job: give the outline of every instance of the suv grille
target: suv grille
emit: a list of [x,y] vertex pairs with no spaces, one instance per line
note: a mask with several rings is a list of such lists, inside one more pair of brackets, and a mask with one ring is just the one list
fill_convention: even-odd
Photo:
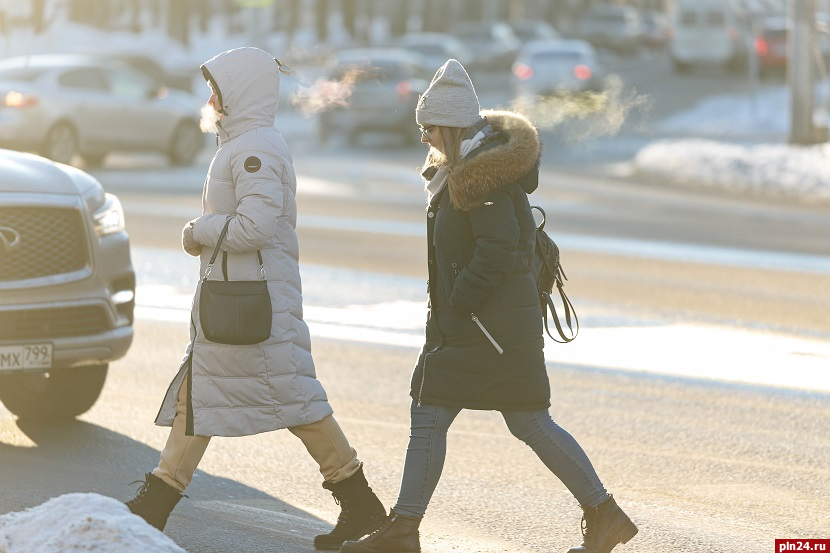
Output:
[[5,251],[0,247],[0,281],[11,281],[31,279],[74,272],[87,267],[88,259],[83,219],[80,211],[76,209],[60,208],[6,206],[0,208],[0,226],[15,232],[20,238],[20,246],[12,251]]
[[61,307],[20,311],[0,311],[0,335],[3,341],[46,339],[80,336],[86,336],[105,332],[110,328],[109,319],[106,312],[102,306],[88,305],[84,306]]

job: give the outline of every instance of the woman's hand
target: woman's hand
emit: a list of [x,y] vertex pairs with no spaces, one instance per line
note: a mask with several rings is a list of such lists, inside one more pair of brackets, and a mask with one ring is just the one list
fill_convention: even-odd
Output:
[[193,236],[193,227],[196,220],[195,219],[188,222],[184,227],[182,231],[182,246],[185,252],[192,256],[197,257],[201,255],[202,248],[202,244],[196,241]]

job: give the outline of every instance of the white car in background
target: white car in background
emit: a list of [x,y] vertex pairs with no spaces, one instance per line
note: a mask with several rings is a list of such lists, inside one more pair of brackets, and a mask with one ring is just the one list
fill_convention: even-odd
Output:
[[110,151],[151,151],[165,153],[173,165],[190,165],[208,142],[199,127],[200,108],[205,101],[183,91],[157,86],[150,78],[128,66],[97,56],[55,55],[33,55],[0,60],[0,147],[37,153],[60,163],[73,163],[78,155],[90,166],[100,165]]
[[709,66],[718,65],[734,71],[744,68],[748,59],[751,33],[747,19],[739,4],[731,0],[677,0],[671,15],[671,23],[673,30],[673,37],[669,44],[669,54],[676,72],[680,73],[687,72],[697,66]]
[[605,72],[592,45],[585,40],[554,40],[531,41],[521,49],[512,68],[511,84],[514,100],[523,105],[535,103],[546,98],[566,96],[592,91],[602,91]]
[[98,181],[83,171],[29,154],[0,149],[0,399],[7,409],[22,419],[65,419],[80,415],[93,406],[103,389],[109,363],[124,356],[132,342],[136,282],[122,208],[117,197],[105,192]]

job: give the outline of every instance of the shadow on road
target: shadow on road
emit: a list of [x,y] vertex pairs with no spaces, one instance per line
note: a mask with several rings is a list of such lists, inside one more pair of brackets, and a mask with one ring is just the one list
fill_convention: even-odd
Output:
[[[140,484],[131,482],[142,478],[145,471],[158,463],[159,451],[124,435],[84,421],[48,422],[12,421],[0,419],[0,514],[21,511],[39,505],[52,498],[69,493],[97,493],[123,501],[132,497]],[[171,516],[165,532],[190,553],[207,553],[233,551],[301,552],[314,550],[311,544],[314,535],[330,530],[331,525],[274,497],[230,479],[213,476],[198,470],[188,492],[192,497],[183,500]]]

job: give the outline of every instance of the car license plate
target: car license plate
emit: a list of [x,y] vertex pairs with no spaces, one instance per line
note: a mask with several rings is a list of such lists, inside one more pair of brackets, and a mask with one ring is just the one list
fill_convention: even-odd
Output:
[[41,343],[39,344],[32,344],[5,346],[0,346],[0,371],[23,369],[46,369],[51,368],[52,364],[53,348],[51,343]]

